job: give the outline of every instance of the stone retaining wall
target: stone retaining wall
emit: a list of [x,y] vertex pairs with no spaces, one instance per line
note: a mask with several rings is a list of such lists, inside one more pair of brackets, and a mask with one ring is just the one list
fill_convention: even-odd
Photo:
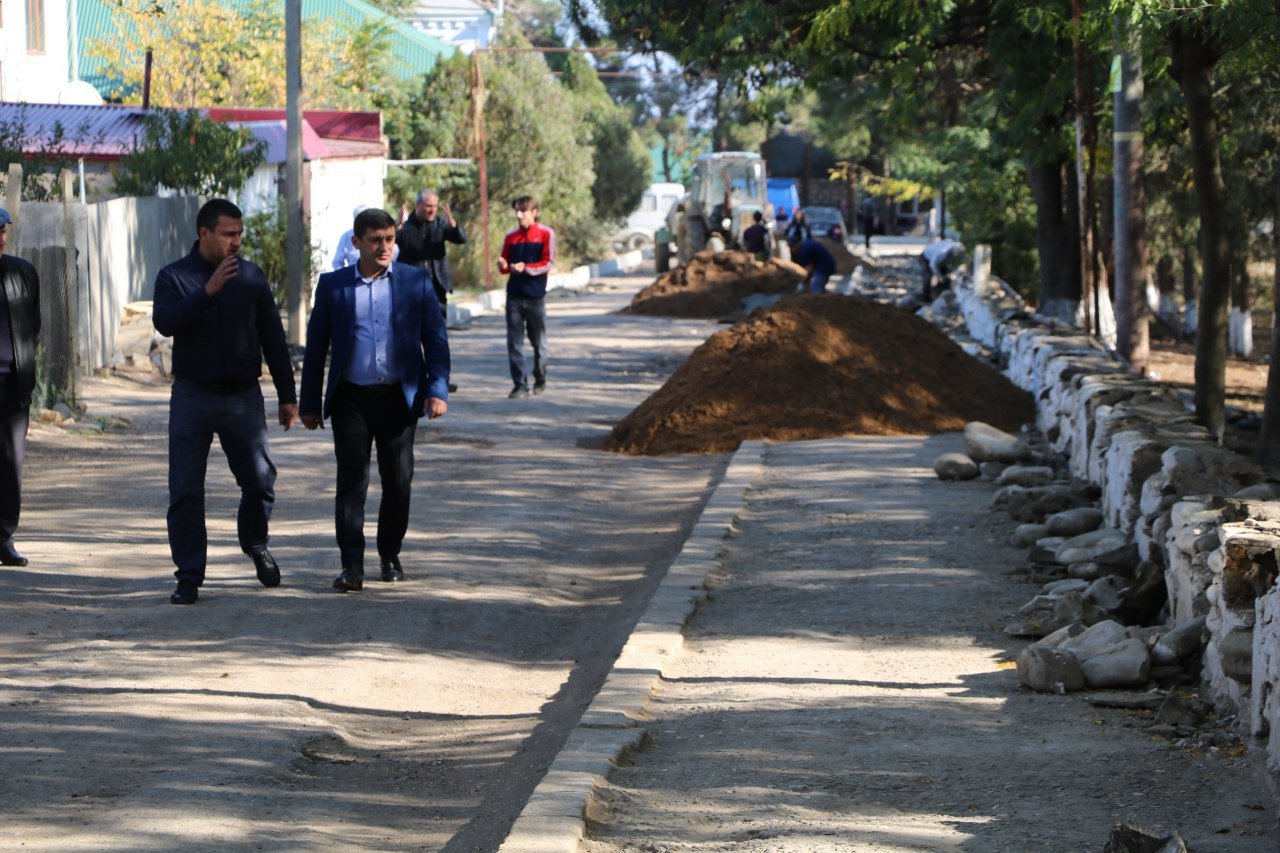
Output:
[[995,353],[1007,377],[1035,397],[1037,427],[1066,462],[1072,476],[1098,485],[1106,526],[1123,531],[1137,543],[1141,557],[1163,568],[1168,590],[1168,625],[1172,628],[1204,618],[1207,632],[1201,684],[1220,715],[1238,715],[1238,725],[1266,743],[1269,769],[1280,772],[1280,590],[1276,584],[1280,551],[1280,490],[1256,464],[1218,446],[1208,431],[1197,425],[1174,389],[1142,379],[1080,331],[1032,318],[1017,298],[988,280],[978,283],[958,276],[953,288],[970,334]]

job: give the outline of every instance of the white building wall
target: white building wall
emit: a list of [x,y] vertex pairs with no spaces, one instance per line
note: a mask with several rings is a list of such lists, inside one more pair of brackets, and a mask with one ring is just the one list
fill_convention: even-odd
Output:
[[238,205],[247,216],[261,211],[273,209],[280,198],[282,181],[281,169],[277,164],[262,163],[240,189],[229,193],[229,198]]
[[68,56],[68,3],[64,0],[43,0],[44,53],[30,54],[27,47],[27,0],[0,0],[0,101],[35,103],[59,103],[59,94],[67,85],[70,79]]
[[311,242],[317,246],[317,273],[329,271],[341,235],[352,227],[354,206],[380,207],[384,205],[383,181],[386,168],[385,158],[311,161]]
[[466,0],[421,0],[404,18],[416,28],[455,47],[464,54],[471,54],[476,48],[488,48],[494,34],[494,15],[491,11]]

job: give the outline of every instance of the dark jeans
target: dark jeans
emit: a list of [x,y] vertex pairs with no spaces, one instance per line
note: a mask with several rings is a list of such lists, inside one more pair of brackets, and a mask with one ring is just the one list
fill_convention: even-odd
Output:
[[448,296],[448,292],[433,281],[433,288],[436,293],[441,312],[442,318],[447,326],[448,317],[447,306]]
[[18,524],[21,506],[22,471],[25,452],[25,444],[29,423],[29,407],[18,402],[18,381],[15,373],[0,374],[0,543],[11,540]]
[[821,270],[815,270],[810,282],[810,292],[815,293],[824,293],[832,272]]
[[377,550],[382,559],[398,556],[408,525],[411,485],[414,468],[413,450],[417,421],[410,411],[399,384],[384,386],[359,386],[342,381],[334,395],[330,415],[337,462],[337,483],[335,503],[335,528],[343,569],[363,572],[365,544],[364,528],[365,506],[370,479],[371,448],[376,444],[382,495],[378,517]]
[[528,382],[523,351],[523,341],[526,334],[533,349],[534,360],[532,374],[535,382],[545,381],[548,352],[546,340],[545,319],[545,299],[519,299],[508,296],[506,304],[507,344],[511,377],[516,386],[527,386]]
[[167,517],[170,548],[177,580],[203,583],[207,557],[207,536],[205,518],[205,482],[208,458],[213,436],[217,436],[242,495],[236,517],[240,549],[248,555],[265,549],[268,539],[268,524],[274,503],[275,468],[268,455],[267,430],[261,390],[256,382],[247,383],[244,389],[232,393],[210,390],[188,380],[176,379],[171,394],[169,429],[169,481],[170,503]]
[[922,297],[925,302],[931,302],[933,299],[933,294],[934,276],[932,268],[928,260],[922,255],[917,258],[920,266]]

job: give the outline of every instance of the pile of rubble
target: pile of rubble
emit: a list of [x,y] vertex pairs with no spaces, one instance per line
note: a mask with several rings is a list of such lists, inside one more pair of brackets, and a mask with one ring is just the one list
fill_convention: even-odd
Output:
[[132,430],[134,426],[133,422],[127,418],[117,416],[89,417],[85,405],[79,404],[73,408],[65,403],[59,402],[47,408],[34,409],[31,414],[31,423],[35,426],[61,429],[67,432],[83,435],[91,435],[111,432]]
[[937,329],[908,312],[862,298],[799,293],[757,310],[732,328],[718,332],[697,348],[660,389],[615,425],[602,447],[626,454],[720,453],[734,450],[742,440],[794,441],[842,435],[916,435],[955,431],[979,414],[1003,427],[1015,427],[1034,417],[1032,398],[989,366],[976,362]]
[[[1097,507],[1101,491],[1094,485],[1071,480],[1051,450],[1030,433],[1026,439],[1003,432],[980,422],[965,426],[966,456],[954,453],[939,459],[934,468],[942,478],[983,473],[1001,486],[992,499],[992,507],[1004,511],[1019,524],[1014,533],[1015,544],[1028,548],[1032,572],[1044,584],[1005,627],[1006,634],[1036,640],[1019,654],[1017,661],[1020,682],[1037,691],[1062,693],[1087,690],[1182,684],[1197,677],[1205,638],[1205,617],[1163,628],[1168,594],[1164,571],[1155,561],[1140,559],[1138,545],[1122,531],[1104,526],[1104,513]],[[1217,547],[1216,536],[1209,533],[1199,547]]]
[[774,259],[762,263],[746,252],[736,251],[715,252],[708,250],[695,254],[687,263],[664,274],[637,294],[624,312],[643,315],[714,319],[739,313],[743,300],[753,296],[793,293],[804,278],[804,270],[789,261]]

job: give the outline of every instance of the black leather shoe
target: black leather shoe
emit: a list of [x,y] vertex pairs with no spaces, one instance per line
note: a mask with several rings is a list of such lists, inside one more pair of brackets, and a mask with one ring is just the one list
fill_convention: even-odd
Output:
[[264,549],[260,552],[251,555],[256,568],[257,577],[264,587],[272,588],[280,585],[281,575],[278,565],[268,550]]
[[447,390],[451,393],[458,391],[458,386],[453,383],[448,383]]
[[516,384],[508,395],[508,399],[516,399],[530,396],[530,390],[526,385]]
[[537,395],[541,394],[545,391],[546,385],[546,379],[537,379],[532,388],[532,394]]
[[398,557],[391,557],[382,559],[381,566],[381,580],[384,582],[398,582],[403,581],[405,577]]
[[170,603],[178,605],[187,605],[194,604],[198,599],[198,586],[194,583],[187,581],[179,581],[175,590],[170,597]]
[[275,559],[267,548],[262,548],[259,552],[253,553],[253,566],[257,571],[257,577],[264,587],[280,587],[280,566],[276,564]]
[[352,570],[345,570],[333,582],[333,588],[341,592],[352,591],[360,591],[363,587],[363,572]]
[[29,561],[25,556],[19,553],[11,540],[0,543],[0,565],[9,566],[27,566]]

